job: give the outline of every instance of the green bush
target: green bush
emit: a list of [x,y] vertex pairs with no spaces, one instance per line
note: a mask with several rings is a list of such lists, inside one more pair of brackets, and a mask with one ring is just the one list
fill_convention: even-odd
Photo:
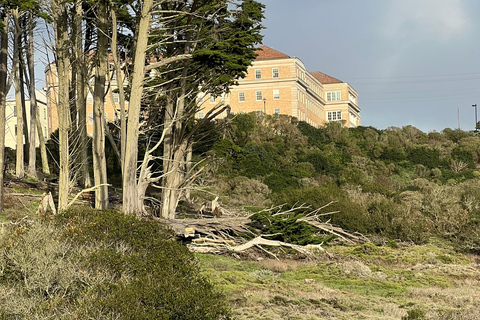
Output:
[[153,221],[142,221],[115,211],[100,211],[78,208],[57,216],[53,224],[45,222],[15,229],[2,239],[2,256],[7,258],[0,261],[0,283],[9,290],[0,291],[0,319],[48,318],[53,319],[86,319],[93,316],[104,319],[230,319],[230,312],[222,297],[208,280],[201,275],[193,255],[172,237],[172,232]]

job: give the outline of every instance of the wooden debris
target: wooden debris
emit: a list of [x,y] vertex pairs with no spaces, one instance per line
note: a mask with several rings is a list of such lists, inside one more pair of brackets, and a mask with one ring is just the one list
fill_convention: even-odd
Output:
[[50,206],[53,216],[57,214],[55,207],[54,201],[51,192],[49,192],[43,194],[37,212],[38,216],[41,217],[45,216],[47,213]]
[[[282,247],[289,248],[308,255],[317,250],[327,253],[321,245],[312,245],[302,246],[290,243],[274,240],[267,239],[270,235],[259,236],[260,229],[258,233],[252,232],[252,222],[251,217],[230,217],[224,216],[199,219],[182,219],[168,220],[158,219],[172,228],[179,237],[192,239],[188,246],[191,251],[199,253],[222,253],[226,252],[239,253],[255,247],[260,249],[276,258],[274,254],[263,247]],[[335,235],[340,240],[350,243],[363,243],[369,240],[360,235],[352,234],[338,227],[335,227],[328,223],[318,221],[320,217],[336,213],[334,212],[322,213],[318,212],[326,206],[319,209],[311,210],[295,221],[304,221],[324,233]],[[269,209],[266,209],[262,212],[271,212],[273,216],[280,217],[288,219],[290,214],[297,214],[298,210],[305,210],[310,208],[304,205],[300,205],[287,210],[282,210],[282,206],[273,207]],[[218,207],[215,199],[212,203],[212,210],[216,210]],[[246,242],[244,235],[254,238]]]

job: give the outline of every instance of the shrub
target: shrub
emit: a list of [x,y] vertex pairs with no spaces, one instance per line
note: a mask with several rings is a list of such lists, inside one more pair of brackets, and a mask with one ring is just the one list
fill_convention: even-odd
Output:
[[207,279],[200,275],[194,256],[187,249],[172,238],[172,232],[153,221],[142,221],[115,211],[100,211],[78,208],[57,216],[53,224],[44,222],[14,229],[2,241],[2,255],[8,258],[0,261],[1,283],[7,290],[0,291],[0,314],[0,318],[13,319],[25,318],[86,319],[93,315],[100,319],[230,319],[230,313],[221,296]]

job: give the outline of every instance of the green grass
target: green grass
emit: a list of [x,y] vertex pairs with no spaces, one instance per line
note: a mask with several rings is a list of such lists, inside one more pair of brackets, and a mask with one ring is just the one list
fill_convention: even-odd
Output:
[[[465,319],[476,315],[475,297],[480,297],[480,289],[474,284],[480,281],[480,270],[473,268],[469,258],[451,250],[448,245],[438,246],[431,244],[420,246],[410,246],[400,245],[396,248],[365,244],[354,246],[339,245],[327,247],[333,259],[320,255],[310,260],[300,261],[296,260],[284,261],[269,260],[253,261],[244,261],[229,257],[210,255],[196,255],[203,274],[213,280],[224,293],[227,299],[237,313],[239,319],[357,319],[400,319],[408,316],[407,311],[418,309],[425,311],[426,319],[443,319],[441,315],[447,311],[456,314],[465,314]],[[296,318],[287,318],[286,315],[295,310]]]

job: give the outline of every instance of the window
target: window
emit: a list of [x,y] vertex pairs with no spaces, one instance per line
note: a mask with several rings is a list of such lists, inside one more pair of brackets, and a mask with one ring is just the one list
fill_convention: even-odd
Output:
[[93,116],[93,112],[89,112],[88,115],[88,120],[89,124],[93,124],[93,119],[94,121]]
[[17,117],[17,107],[15,106],[13,106],[13,113],[14,115],[12,116]]
[[354,103],[356,103],[356,98],[353,94],[349,92],[349,100]]
[[119,93],[113,93],[114,104],[115,103],[119,103]]
[[274,114],[280,114],[280,109],[279,108],[275,108],[274,110]]
[[261,71],[260,69],[256,69],[255,72],[255,79],[257,79],[257,80],[262,78]]
[[44,120],[46,120],[47,116],[47,109],[45,108],[43,109],[44,113]]
[[326,94],[327,101],[341,101],[341,91],[339,90],[337,91],[327,91]]
[[14,125],[14,134],[16,138],[17,135],[17,125]]
[[343,118],[342,117],[341,111],[328,111],[327,113],[327,117],[328,121],[339,121]]
[[201,119],[203,119],[205,116],[204,112],[199,112],[198,114],[198,118]]
[[245,93],[243,92],[239,92],[238,95],[239,102],[245,102]]
[[280,98],[280,94],[278,89],[274,89],[273,92],[273,100],[279,100]]
[[262,93],[262,91],[256,91],[256,100],[259,101],[263,100]]
[[279,78],[279,69],[277,68],[273,68],[272,71],[272,78],[276,79]]
[[210,103],[215,103],[216,99],[215,95],[211,94],[210,95]]
[[93,96],[89,93],[87,96],[87,103],[92,104],[93,104]]

